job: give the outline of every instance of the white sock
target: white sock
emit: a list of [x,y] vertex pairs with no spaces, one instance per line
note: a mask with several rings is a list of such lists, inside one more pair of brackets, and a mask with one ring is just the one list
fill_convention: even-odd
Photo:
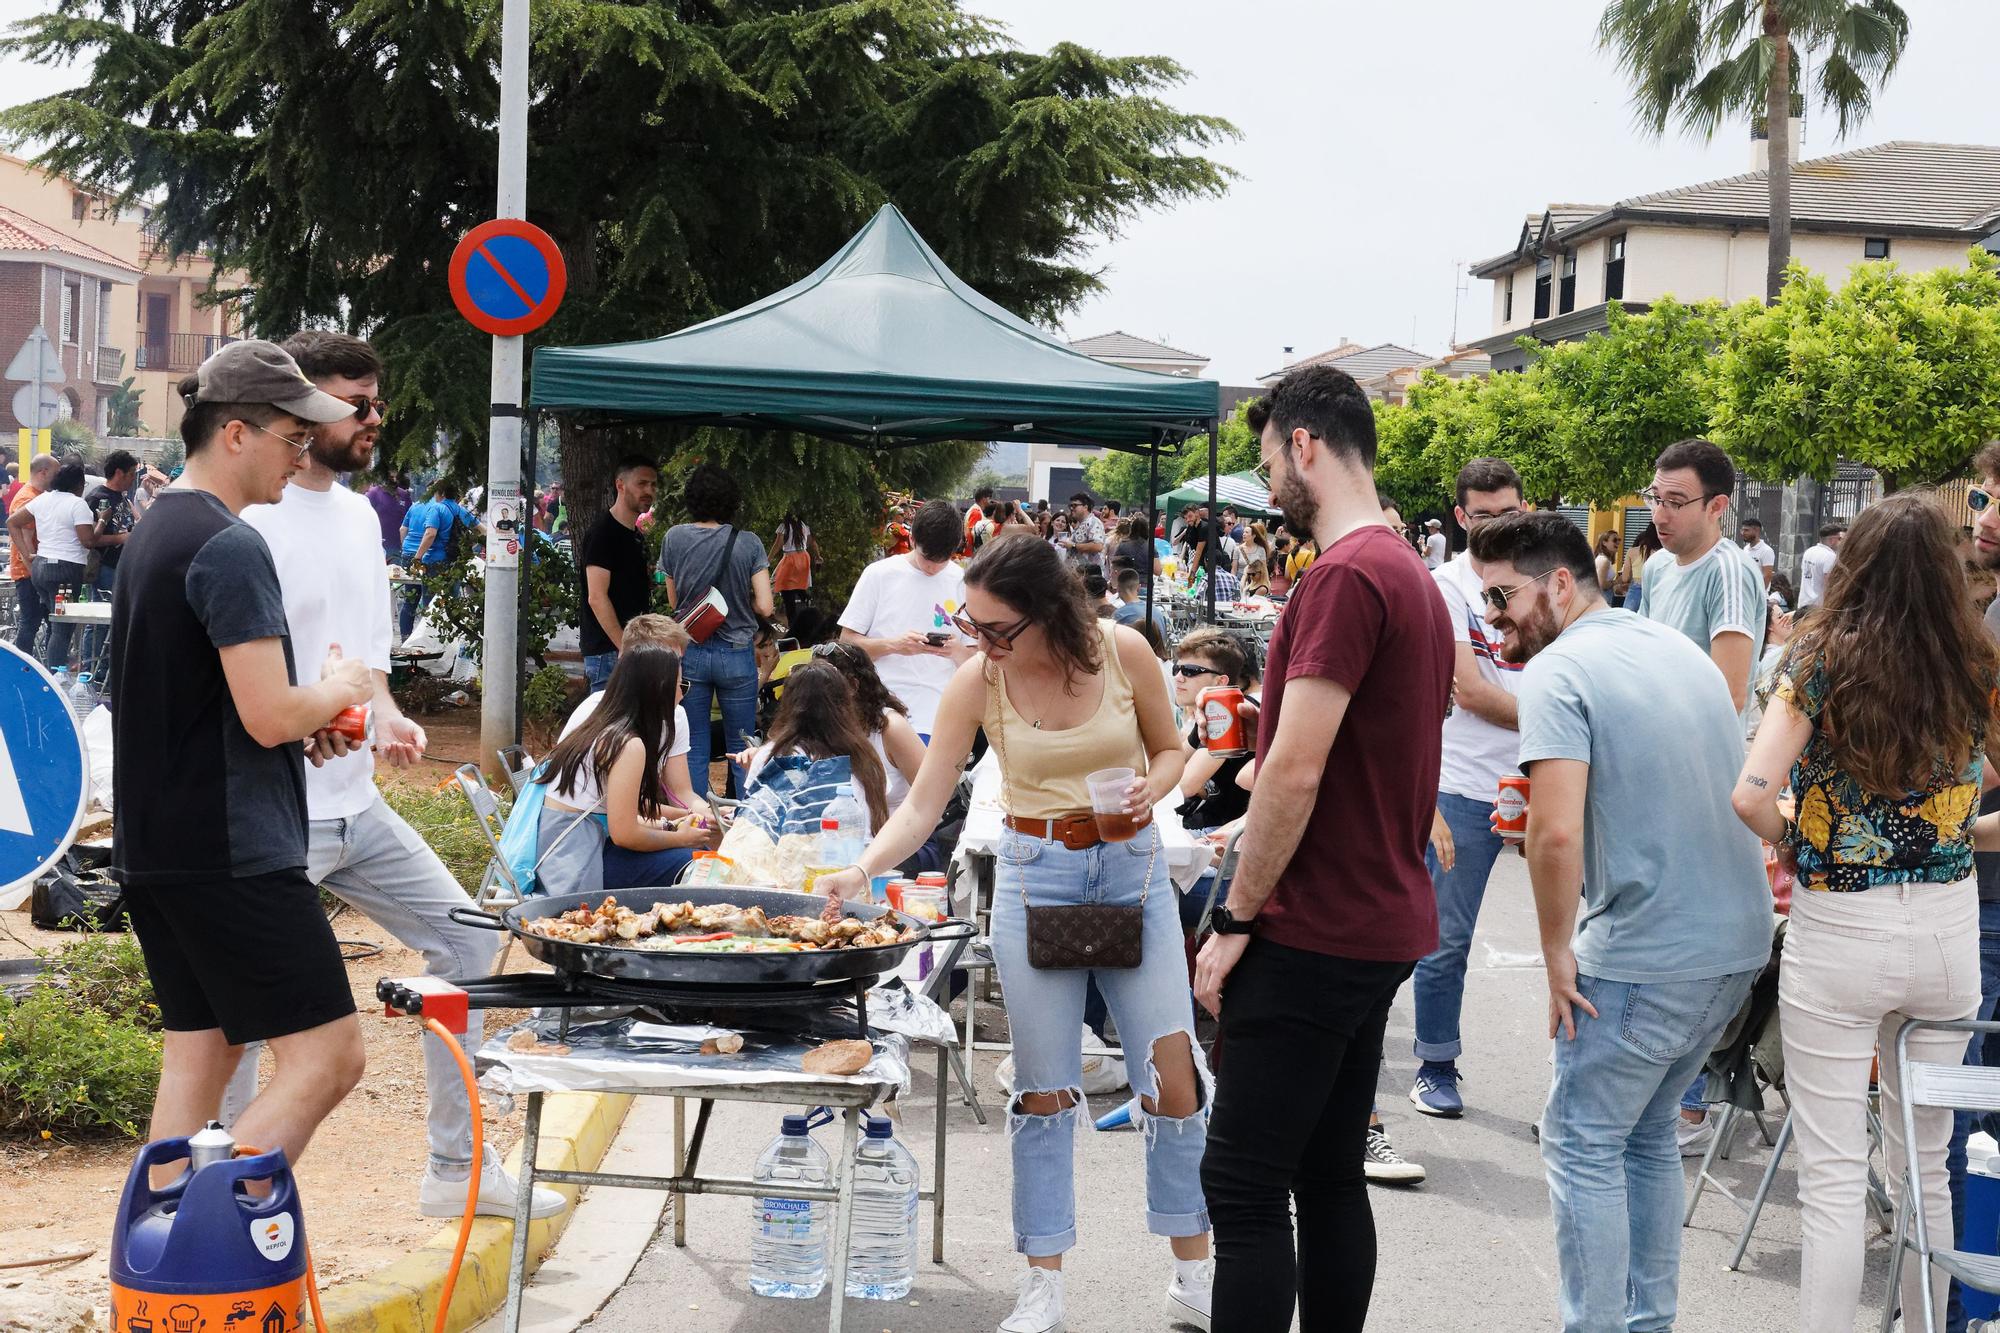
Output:
[[1191,1260],[1176,1257],[1174,1261],[1176,1278],[1184,1282],[1194,1282],[1198,1276],[1200,1267],[1209,1261],[1205,1259]]

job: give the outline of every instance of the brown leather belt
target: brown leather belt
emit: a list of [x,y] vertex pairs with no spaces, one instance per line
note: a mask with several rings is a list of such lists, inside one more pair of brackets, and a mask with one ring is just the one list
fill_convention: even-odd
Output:
[[1071,813],[1051,819],[1043,819],[1003,815],[1003,823],[1008,827],[1027,836],[1058,841],[1071,850],[1084,850],[1098,845],[1101,841],[1094,815],[1088,811]]

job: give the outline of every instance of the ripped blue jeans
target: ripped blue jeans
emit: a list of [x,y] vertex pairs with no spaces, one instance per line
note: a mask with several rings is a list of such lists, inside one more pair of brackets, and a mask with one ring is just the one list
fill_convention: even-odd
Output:
[[[1211,1079],[1200,1049],[1193,1041],[1193,1013],[1175,894],[1164,855],[1154,856],[1158,831],[1149,827],[1133,840],[1080,850],[1006,829],[998,850],[991,942],[1005,996],[1013,1045],[1015,1100],[1008,1115],[1013,1174],[1012,1212],[1016,1251],[1031,1257],[1059,1256],[1075,1244],[1074,1141],[1077,1120],[1082,1115],[1082,1022],[1087,982],[1094,977],[1116,1023],[1134,1094],[1151,1098],[1157,1090],[1152,1054],[1156,1042],[1175,1033],[1184,1036],[1195,1066],[1199,1106],[1181,1119],[1134,1113],[1145,1137],[1147,1228],[1153,1234],[1179,1238],[1206,1234],[1210,1223],[1200,1180]],[[1143,961],[1134,969],[1036,969],[1027,960],[1025,901],[1037,907],[1082,904],[1137,905],[1144,894]],[[1027,1114],[1020,1097],[1032,1093],[1065,1094],[1075,1104],[1047,1115]]]

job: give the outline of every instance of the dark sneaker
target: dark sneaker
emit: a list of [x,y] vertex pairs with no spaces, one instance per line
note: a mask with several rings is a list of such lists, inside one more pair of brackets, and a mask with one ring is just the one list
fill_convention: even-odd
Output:
[[1464,1103],[1458,1089],[1460,1075],[1454,1062],[1433,1063],[1426,1062],[1420,1065],[1409,1099],[1421,1113],[1439,1118],[1459,1118],[1464,1112]]
[[1370,1182],[1388,1184],[1408,1185],[1422,1182],[1426,1177],[1426,1169],[1419,1164],[1404,1160],[1390,1143],[1384,1127],[1378,1124],[1368,1126],[1364,1155],[1365,1176]]

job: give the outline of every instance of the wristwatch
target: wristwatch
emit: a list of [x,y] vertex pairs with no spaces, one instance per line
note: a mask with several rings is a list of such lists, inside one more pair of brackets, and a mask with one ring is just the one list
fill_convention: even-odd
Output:
[[1210,920],[1211,927],[1217,935],[1247,935],[1254,931],[1255,917],[1239,919],[1232,914],[1226,902],[1214,906]]

